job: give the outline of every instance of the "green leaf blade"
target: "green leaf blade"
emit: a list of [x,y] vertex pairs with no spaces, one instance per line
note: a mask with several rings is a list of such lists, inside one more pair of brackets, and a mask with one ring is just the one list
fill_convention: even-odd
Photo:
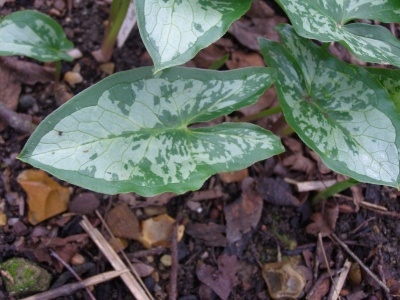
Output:
[[333,170],[352,177],[360,181],[399,187],[399,172],[400,118],[389,96],[379,83],[361,68],[345,64],[321,49],[311,42],[297,36],[290,26],[280,26],[278,30],[284,45],[271,41],[261,40],[260,44],[268,66],[282,66],[278,69],[276,85],[280,102],[287,121],[305,143],[320,155],[325,164]]
[[287,13],[297,33],[303,37],[319,40],[323,42],[329,42],[336,41],[341,43],[354,53],[359,59],[370,62],[391,64],[400,67],[400,42],[384,27],[358,23],[346,24],[349,21],[355,19],[378,19],[384,22],[400,22],[400,3],[396,0],[376,1],[378,0],[366,0],[362,1],[352,0],[342,2],[321,0],[311,1],[304,1],[278,0],[277,1]]
[[0,55],[4,56],[15,55],[21,55],[33,58],[39,61],[48,62],[63,60],[72,61],[72,59],[66,52],[73,48],[73,44],[67,39],[60,25],[47,15],[35,11],[25,10],[8,15],[0,21]]
[[188,125],[202,121],[209,120],[255,102],[260,95],[272,82],[274,71],[263,68],[250,68],[239,71],[222,72],[176,68],[168,69],[153,76],[151,68],[140,68],[113,75],[78,95],[42,122],[21,153],[20,159],[74,184],[100,192],[112,194],[132,191],[147,196],[169,191],[179,193],[199,188],[206,179],[216,172],[239,169],[283,151],[280,141],[269,132],[256,126],[248,124],[224,124],[212,127],[190,129]]
[[170,0],[166,1],[156,0],[139,0],[135,2],[138,20],[138,25],[142,38],[147,49],[154,62],[156,72],[166,68],[183,64],[191,59],[202,49],[210,45],[225,34],[231,24],[242,16],[250,7],[253,0],[244,0],[240,1],[230,0],[221,0],[217,1],[205,0]]

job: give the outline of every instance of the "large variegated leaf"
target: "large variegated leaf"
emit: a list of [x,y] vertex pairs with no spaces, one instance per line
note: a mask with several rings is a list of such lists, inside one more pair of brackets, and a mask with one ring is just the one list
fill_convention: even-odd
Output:
[[73,59],[65,52],[72,49],[73,45],[66,37],[60,25],[47,15],[31,10],[25,10],[8,15],[0,21],[0,56],[21,55],[30,57],[43,62],[47,62],[63,60],[71,61]]
[[209,0],[135,0],[138,21],[138,25],[142,38],[147,49],[154,62],[156,72],[162,69],[182,64],[188,61],[192,58],[202,49],[208,46],[222,36],[228,29],[230,25],[248,10],[253,0],[219,0],[217,1]]
[[277,0],[288,15],[297,33],[304,37],[315,39],[325,42],[338,41],[348,48],[359,58],[365,61],[379,63],[387,63],[400,66],[400,42],[385,27],[357,23],[345,24],[354,19],[370,19],[379,20],[383,22],[400,22],[400,0],[349,0],[341,1],[319,0]]
[[190,124],[208,121],[216,117],[223,115],[255,102],[260,94],[273,82],[274,69],[260,68],[251,68],[225,72],[177,68],[168,69],[153,75],[151,67],[146,67],[118,73],[107,78],[76,96],[42,122],[30,139],[20,155],[20,159],[74,184],[100,192],[113,194],[132,191],[147,196],[169,191],[179,193],[200,188],[203,182],[210,176],[218,172],[242,169],[259,160],[267,158],[283,151],[280,141],[268,131],[251,124],[227,123],[218,126],[189,128]]
[[352,177],[360,181],[399,187],[399,156],[400,134],[400,116],[387,92],[371,74],[359,67],[345,64],[322,49],[309,40],[299,37],[290,25],[277,27],[284,45],[272,41],[260,40],[260,44],[268,65],[278,69],[276,85],[280,103],[288,123],[308,146],[318,153],[327,166],[338,172]]
[[367,71],[374,75],[377,79],[387,91],[395,105],[399,114],[400,114],[400,70],[395,70],[380,68],[366,68]]

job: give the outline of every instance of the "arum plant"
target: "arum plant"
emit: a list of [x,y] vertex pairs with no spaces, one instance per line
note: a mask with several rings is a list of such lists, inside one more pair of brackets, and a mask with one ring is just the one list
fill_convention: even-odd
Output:
[[278,138],[268,131],[252,124],[234,122],[207,127],[205,122],[251,104],[274,82],[281,106],[261,114],[266,115],[281,111],[290,126],[307,145],[319,154],[324,163],[334,171],[352,177],[345,186],[361,182],[400,187],[399,151],[400,141],[399,101],[400,97],[400,71],[365,68],[347,64],[329,54],[326,47],[318,47],[310,38],[326,42],[340,42],[358,57],[369,62],[383,62],[399,66],[400,42],[383,27],[356,23],[355,19],[375,19],[385,22],[400,21],[400,4],[397,0],[299,1],[278,0],[295,26],[283,25],[277,27],[282,43],[260,39],[260,45],[268,68],[250,68],[223,72],[175,67],[184,63],[223,35],[231,24],[248,10],[252,1],[212,0],[136,0],[135,4],[139,30],[145,45],[154,62],[154,68],[140,68],[113,75],[79,94],[43,121],[27,143],[20,155],[20,159],[72,183],[104,193],[135,192],[147,196],[169,191],[177,193],[198,189],[210,175],[223,171],[231,171],[246,167],[257,161],[280,153],[284,150]]
[[13,13],[0,20],[0,56],[23,55],[35,59],[42,62],[55,62],[56,68],[56,83],[60,79],[61,60],[72,61],[72,57],[66,53],[73,48],[73,45],[66,37],[61,26],[55,21],[47,15],[31,10],[26,10]]

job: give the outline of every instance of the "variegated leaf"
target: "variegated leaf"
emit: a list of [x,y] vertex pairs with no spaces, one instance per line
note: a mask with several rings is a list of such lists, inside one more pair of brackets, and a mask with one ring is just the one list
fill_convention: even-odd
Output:
[[385,27],[358,23],[345,24],[354,19],[370,19],[379,20],[383,22],[400,22],[400,0],[353,0],[339,1],[317,0],[276,0],[281,5],[288,15],[297,33],[303,37],[315,39],[325,42],[337,41],[347,47],[359,58],[365,61],[379,63],[386,63],[400,66],[400,42]]
[[399,114],[400,114],[400,70],[395,70],[380,68],[366,68],[366,70],[375,76],[375,77],[382,85],[387,91],[395,105]]
[[276,86],[280,102],[285,116],[288,123],[308,146],[318,153],[326,165],[337,172],[350,176],[360,181],[399,187],[399,169],[400,117],[387,92],[372,75],[360,67],[349,65],[339,60],[317,46],[312,41],[299,37],[290,25],[277,27],[284,45],[272,41],[260,40],[260,44],[265,58],[269,66],[276,67],[278,71]]
[[280,140],[268,131],[252,124],[226,123],[217,126],[192,128],[187,126],[195,123],[204,122],[254,103],[262,92],[271,85],[274,73],[273,69],[261,68],[251,68],[225,72],[177,68],[171,68],[153,75],[151,67],[146,67],[118,73],[107,78],[76,96],[42,122],[30,139],[20,155],[20,159],[45,170],[62,179],[83,187],[110,194],[134,191],[142,195],[149,196],[168,191],[179,193],[200,188],[203,182],[210,176],[218,172],[242,169],[259,160],[267,158],[283,151]]
[[31,10],[26,10],[13,13],[7,16],[0,21],[0,56],[21,55],[30,57],[43,62],[49,62],[63,60],[71,61],[73,59],[65,52],[72,49],[73,45],[66,37],[60,25],[47,15]]
[[142,38],[147,49],[154,62],[155,68],[155,72],[173,66],[183,64],[191,59],[202,49],[208,46],[222,36],[228,29],[228,27],[248,10],[253,0],[219,0],[215,1],[209,0],[136,0],[135,2],[138,20],[138,25]]

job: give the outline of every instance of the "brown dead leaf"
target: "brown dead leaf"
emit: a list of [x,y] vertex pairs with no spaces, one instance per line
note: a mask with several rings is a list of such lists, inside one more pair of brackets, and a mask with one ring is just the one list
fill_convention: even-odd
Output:
[[216,61],[220,59],[226,54],[227,54],[227,51],[221,47],[215,44],[211,44],[210,46],[206,48],[201,50],[192,60],[196,66],[196,67],[200,68],[207,69]]
[[225,198],[229,196],[220,190],[218,190],[212,189],[214,190],[209,190],[195,191],[188,199],[188,200],[193,201],[201,201],[214,199],[221,198]]
[[17,179],[18,182],[28,195],[28,204],[29,208],[28,217],[29,222],[34,225],[63,212],[66,211],[70,195],[69,189],[61,186],[47,175],[44,171],[31,169],[21,172]]
[[219,176],[222,182],[227,183],[240,182],[244,180],[249,175],[248,172],[248,168],[237,171],[231,172],[224,172],[218,173]]
[[225,207],[224,211],[227,227],[227,241],[232,244],[241,239],[243,235],[249,232],[257,226],[261,216],[263,205],[263,199],[258,193],[255,180],[251,178],[246,178],[242,183],[242,197],[231,204]]
[[329,201],[331,202],[327,202],[322,213],[319,212],[312,214],[311,219],[313,222],[306,227],[306,232],[310,234],[317,235],[321,233],[322,237],[328,236],[334,232],[336,226],[336,222],[339,214],[339,207],[335,202]]
[[72,212],[80,214],[88,214],[92,213],[98,208],[100,204],[100,200],[98,199],[94,193],[87,192],[89,193],[82,193],[74,197],[72,201],[69,203],[68,207],[70,212]]
[[135,214],[134,214],[126,203],[122,203],[114,208],[107,214],[106,218],[106,222],[114,236],[122,238],[133,239],[138,239],[140,235],[139,222]]
[[146,199],[146,203],[141,205],[141,207],[150,206],[154,205],[163,206],[167,204],[171,199],[177,196],[175,193],[169,192],[165,192],[167,193],[162,193],[162,194],[151,197],[147,197]]
[[245,116],[257,114],[257,113],[270,107],[276,106],[280,103],[277,102],[277,96],[276,91],[274,87],[271,87],[263,93],[255,104],[241,108],[239,111]]
[[260,54],[255,52],[249,53],[245,53],[241,51],[236,51],[232,53],[231,57],[226,63],[226,65],[230,70],[235,69],[248,67],[253,66],[261,66],[261,67],[265,66],[265,64],[264,60]]
[[267,285],[269,294],[274,299],[297,299],[300,295],[304,288],[306,281],[303,274],[296,264],[290,261],[272,263],[264,264],[262,274]]
[[300,206],[300,201],[293,195],[291,190],[289,184],[284,181],[283,179],[279,178],[276,179],[272,178],[264,177],[260,179],[259,178],[258,191],[263,199],[268,202],[276,205],[291,206]]
[[205,245],[211,247],[225,247],[227,243],[226,244],[226,239],[225,235],[226,230],[225,226],[213,223],[204,224],[202,223],[189,223],[186,228],[186,233],[194,238],[203,240]]
[[[142,230],[138,239],[146,248],[151,248],[155,246],[159,246],[168,247],[170,246],[170,240],[172,233],[175,220],[166,214],[162,214],[152,218],[150,218],[141,222],[141,226]],[[178,235],[178,240],[180,239]]]
[[329,292],[330,286],[330,280],[329,276],[325,276],[327,277],[322,280],[317,282],[317,285],[314,286],[307,296],[307,298],[305,299],[312,300],[320,300],[324,299],[324,296]]
[[313,151],[309,150],[309,152],[308,152],[312,158],[314,160],[317,162],[318,172],[324,175],[328,174],[332,172],[332,170],[327,167],[322,161],[322,160],[318,154]]
[[253,50],[259,51],[258,37],[262,37],[279,42],[279,37],[274,28],[277,24],[287,22],[286,18],[281,17],[275,14],[273,10],[262,0],[255,0],[250,9],[243,18],[235,22],[230,26],[229,31],[241,44]]
[[236,275],[237,267],[237,260],[236,256],[231,256],[224,254],[218,257],[218,269],[206,264],[202,263],[197,267],[196,273],[199,280],[204,283],[208,286],[222,299],[228,299],[230,293],[232,289],[237,283]]
[[315,163],[300,153],[296,153],[294,154],[289,156],[285,158],[282,162],[282,164],[286,167],[290,168],[292,170],[299,171],[303,172],[308,175],[313,175],[315,171],[316,167]]

